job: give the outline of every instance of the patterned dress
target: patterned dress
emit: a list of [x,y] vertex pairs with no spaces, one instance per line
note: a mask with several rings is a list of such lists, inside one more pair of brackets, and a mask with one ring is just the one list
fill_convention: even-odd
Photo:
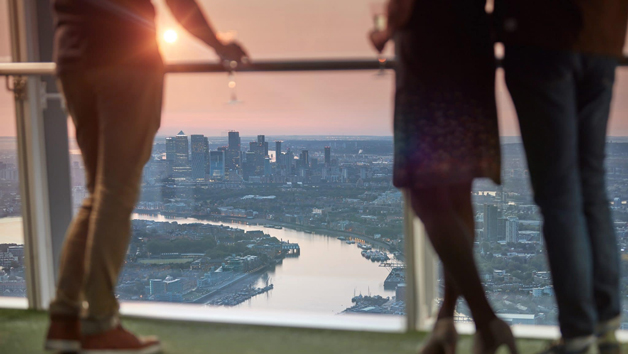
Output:
[[395,146],[394,185],[400,188],[419,188],[468,182],[476,178],[487,177],[500,184],[500,149],[495,94],[495,64],[489,17],[484,10],[484,2],[480,0],[417,0],[408,26],[395,35],[397,62],[394,126]]

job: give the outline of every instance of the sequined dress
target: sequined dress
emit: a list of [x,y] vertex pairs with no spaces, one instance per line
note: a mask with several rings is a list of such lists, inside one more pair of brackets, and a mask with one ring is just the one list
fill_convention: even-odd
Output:
[[400,188],[419,188],[468,182],[476,178],[487,177],[500,184],[500,151],[498,125],[495,98],[495,63],[490,28],[490,19],[484,10],[484,2],[479,0],[458,1],[454,0],[425,1],[417,0],[409,24],[395,35],[397,63],[394,126],[395,139],[394,185]]

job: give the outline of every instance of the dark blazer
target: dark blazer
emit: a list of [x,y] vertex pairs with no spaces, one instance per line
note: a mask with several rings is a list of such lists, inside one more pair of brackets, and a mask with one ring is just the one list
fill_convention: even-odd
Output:
[[500,40],[507,44],[534,45],[552,49],[567,50],[610,56],[621,56],[626,36],[628,17],[628,0],[496,0],[495,16],[497,30]]

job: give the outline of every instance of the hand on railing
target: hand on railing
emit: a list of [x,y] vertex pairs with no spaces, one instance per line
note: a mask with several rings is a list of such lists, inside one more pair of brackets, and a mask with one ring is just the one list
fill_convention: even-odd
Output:
[[231,62],[234,61],[238,64],[246,64],[248,61],[248,55],[246,52],[238,42],[231,42],[216,49],[216,53],[220,56],[223,61]]

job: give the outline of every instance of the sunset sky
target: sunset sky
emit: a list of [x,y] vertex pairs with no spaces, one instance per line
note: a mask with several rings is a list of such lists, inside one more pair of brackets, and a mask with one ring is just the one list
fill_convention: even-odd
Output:
[[[237,76],[237,94],[242,104],[230,105],[227,74],[187,74],[168,75],[167,80],[164,110],[160,135],[176,134],[179,130],[212,136],[226,135],[228,130],[239,130],[242,135],[391,135],[393,75],[379,77],[373,72],[312,72],[308,73],[244,73]],[[366,33],[372,26],[370,8],[371,0],[199,0],[218,31],[237,30],[237,40],[243,43],[253,59],[376,58],[366,39]],[[176,24],[162,0],[153,0],[158,9],[158,25],[163,54],[167,61],[217,61],[213,52],[188,35]],[[628,68],[619,69],[609,135],[628,136]],[[498,83],[498,100],[502,136],[519,135],[513,109],[504,86]],[[4,89],[0,89],[0,136],[15,136],[12,98]],[[7,0],[0,0],[0,61],[11,61],[8,37]],[[178,40],[173,43],[165,43],[162,33],[170,28],[178,33]]]

